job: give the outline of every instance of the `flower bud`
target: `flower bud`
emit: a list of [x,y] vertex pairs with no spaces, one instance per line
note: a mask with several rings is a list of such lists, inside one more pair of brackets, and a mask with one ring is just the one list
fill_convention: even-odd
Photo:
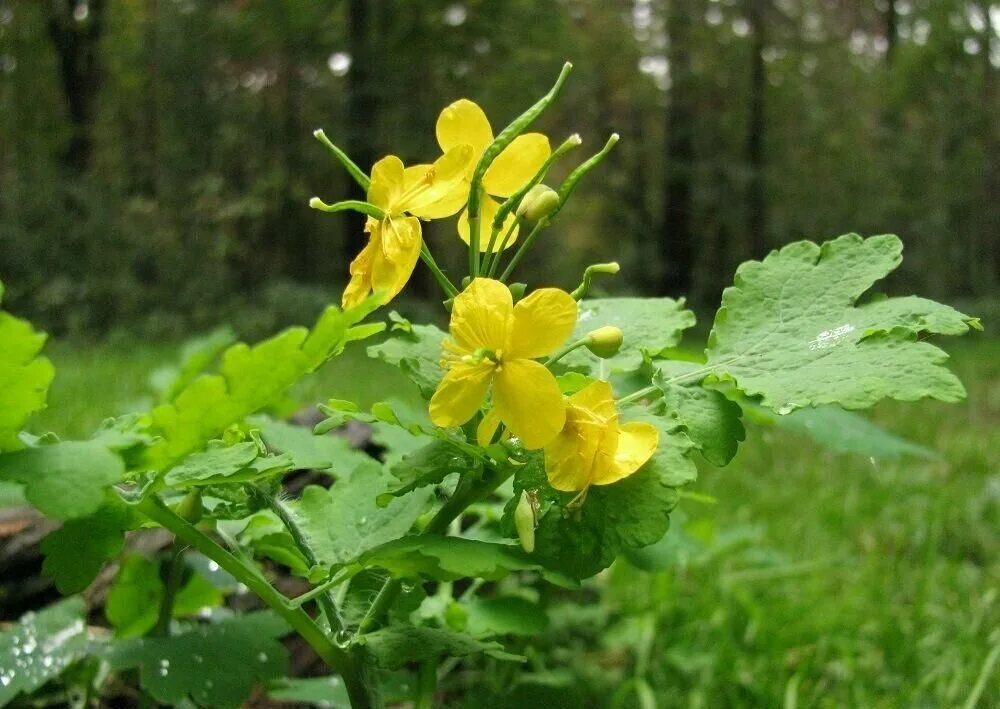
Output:
[[525,293],[527,286],[525,283],[513,283],[508,286],[514,302],[516,302],[522,299]]
[[186,495],[179,504],[176,511],[177,515],[191,524],[196,524],[201,520],[203,513],[203,508],[201,494],[199,490],[193,490]]
[[622,330],[614,326],[604,326],[588,333],[585,345],[590,352],[602,359],[607,359],[617,354],[621,347],[624,337]]
[[530,223],[535,223],[553,213],[560,205],[560,198],[557,192],[544,184],[537,184],[529,190],[521,201],[516,211],[518,217]]
[[522,492],[517,505],[514,514],[515,527],[517,531],[520,543],[525,552],[530,553],[534,551],[535,545],[535,537],[536,515],[535,508],[527,491]]

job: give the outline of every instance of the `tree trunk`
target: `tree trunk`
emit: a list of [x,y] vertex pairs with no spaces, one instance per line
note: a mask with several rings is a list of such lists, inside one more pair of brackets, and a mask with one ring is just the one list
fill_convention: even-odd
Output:
[[897,13],[896,0],[886,0],[886,7],[884,15],[885,23],[885,32],[886,46],[885,59],[887,66],[891,67],[893,63],[898,36],[897,29],[897,23],[898,17]]
[[663,260],[660,293],[677,296],[689,294],[693,282],[694,260],[694,243],[692,227],[694,147],[693,133],[695,117],[691,51],[692,37],[691,9],[678,0],[669,0],[666,26],[669,36],[668,58],[671,74],[670,96],[666,114],[666,134],[665,177],[663,197],[663,217],[659,235],[659,257]]
[[750,76],[745,157],[747,168],[746,221],[748,257],[758,259],[765,255],[768,247],[766,236],[766,201],[764,181],[765,159],[765,108],[766,68],[763,54],[766,40],[763,13],[763,0],[748,0],[747,6],[751,35],[750,40]]
[[[75,0],[52,0],[48,27],[49,36],[57,52],[59,77],[67,107],[72,130],[70,139],[62,158],[65,165],[76,174],[84,172],[89,168],[92,151],[92,125],[101,78],[99,59],[99,43],[104,27],[104,0],[91,0],[85,5],[78,5]],[[77,13],[80,6],[88,9],[85,16]]]

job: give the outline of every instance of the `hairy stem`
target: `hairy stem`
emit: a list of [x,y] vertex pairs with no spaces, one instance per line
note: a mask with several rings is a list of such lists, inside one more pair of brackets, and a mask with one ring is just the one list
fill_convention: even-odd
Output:
[[154,636],[165,637],[170,634],[170,623],[173,616],[174,601],[179,590],[184,574],[184,547],[177,547],[168,562],[167,575],[157,621],[152,632]]

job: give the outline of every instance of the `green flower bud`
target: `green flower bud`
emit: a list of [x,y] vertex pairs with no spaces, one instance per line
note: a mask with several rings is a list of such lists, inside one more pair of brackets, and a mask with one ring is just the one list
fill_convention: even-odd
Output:
[[557,192],[544,184],[538,184],[533,187],[525,194],[516,211],[516,215],[523,220],[530,223],[536,223],[543,218],[553,213],[560,205],[560,198]]
[[535,545],[536,507],[527,491],[522,491],[514,515],[515,527],[517,531],[520,543],[525,552],[530,553],[534,551]]
[[191,490],[182,500],[179,504],[176,510],[177,515],[191,524],[197,524],[201,520],[203,513],[202,499],[200,491],[196,490]]
[[527,287],[527,284],[523,283],[513,283],[509,285],[509,289],[512,295],[514,302],[518,301],[523,297]]
[[617,354],[621,347],[624,337],[622,330],[614,326],[604,326],[588,333],[585,345],[590,352],[602,359],[607,359]]

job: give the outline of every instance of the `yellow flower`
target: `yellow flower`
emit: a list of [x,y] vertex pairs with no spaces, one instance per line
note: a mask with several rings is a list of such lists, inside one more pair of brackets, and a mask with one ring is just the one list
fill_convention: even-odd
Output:
[[565,428],[544,448],[545,466],[550,485],[559,491],[580,491],[582,496],[591,485],[607,485],[630,476],[652,457],[658,445],[658,432],[652,425],[642,422],[631,422],[620,424],[611,386],[605,381],[596,381],[568,398]]
[[553,354],[573,332],[577,316],[577,303],[568,293],[554,288],[539,289],[514,305],[509,288],[497,280],[477,278],[454,300],[450,326],[451,339],[445,342],[443,364],[448,370],[430,402],[430,417],[437,426],[450,427],[464,424],[478,412],[492,383],[493,407],[479,427],[479,440],[485,446],[501,422],[529,449],[542,447],[558,434],[565,422],[566,404],[554,375],[542,364],[532,360]]
[[[551,153],[547,137],[537,132],[519,135],[494,161],[484,175],[483,184],[486,195],[482,201],[480,217],[480,251],[488,250],[492,223],[503,200],[511,196],[531,180]],[[451,104],[441,112],[436,125],[436,134],[441,150],[446,151],[460,145],[470,145],[474,151],[467,177],[470,181],[477,163],[494,138],[493,130],[483,110],[469,99],[461,99]],[[506,220],[493,250],[498,250],[500,239],[512,225],[515,229],[507,243],[508,247],[515,242],[518,229],[515,218],[512,213]],[[467,243],[470,239],[470,231],[467,211],[463,211],[458,223],[459,236]],[[490,196],[499,198],[501,202],[494,200]]]
[[386,303],[402,290],[413,271],[421,252],[422,234],[419,218],[434,219],[446,217],[456,213],[465,202],[468,165],[472,158],[472,147],[462,145],[449,150],[432,165],[418,165],[406,168],[398,157],[389,155],[373,165],[367,200],[386,213],[383,219],[368,218],[364,229],[369,235],[369,242],[350,265],[351,279],[342,296],[342,303],[345,308],[359,304],[371,291],[384,291]]

